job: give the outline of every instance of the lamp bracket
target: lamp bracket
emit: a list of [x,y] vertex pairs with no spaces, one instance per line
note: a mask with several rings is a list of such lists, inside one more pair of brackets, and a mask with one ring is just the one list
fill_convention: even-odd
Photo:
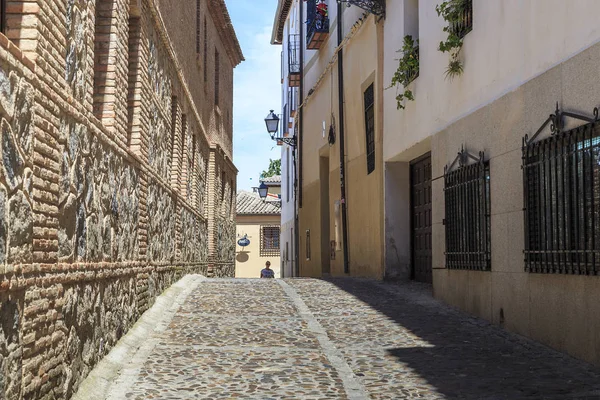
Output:
[[340,3],[346,3],[349,5],[354,5],[375,15],[381,17],[385,16],[385,0],[336,0]]

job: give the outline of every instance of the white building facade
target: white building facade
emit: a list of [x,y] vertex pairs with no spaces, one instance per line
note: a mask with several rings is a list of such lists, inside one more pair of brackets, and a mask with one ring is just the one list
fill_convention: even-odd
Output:
[[[299,8],[299,1],[280,0],[276,12],[271,44],[282,46],[281,65],[281,79],[282,85],[281,98],[282,110],[280,110],[280,135],[289,138],[294,137],[294,119],[298,109],[301,66],[300,61],[300,33],[298,12]],[[296,188],[297,176],[295,158],[295,146],[280,141],[281,151],[281,276],[285,278],[297,276],[296,247],[296,219],[297,215]],[[286,20],[281,24],[280,19]]]

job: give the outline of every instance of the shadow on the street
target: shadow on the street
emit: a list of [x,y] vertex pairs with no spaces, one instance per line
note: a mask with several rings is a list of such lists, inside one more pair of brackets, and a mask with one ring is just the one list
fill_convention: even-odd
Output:
[[412,282],[398,284],[348,278],[333,278],[326,280],[365,303],[394,321],[398,325],[429,343],[432,347],[401,347],[387,349],[388,354],[394,356],[398,363],[407,366],[436,388],[439,393],[450,399],[484,399],[488,400],[503,399],[600,399],[600,370],[524,338],[509,333],[480,319],[471,317],[438,302],[431,297],[431,286]]

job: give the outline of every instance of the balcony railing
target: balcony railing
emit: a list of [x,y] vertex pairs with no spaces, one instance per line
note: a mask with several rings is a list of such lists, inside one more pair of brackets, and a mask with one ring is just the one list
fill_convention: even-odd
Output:
[[325,0],[307,0],[307,49],[312,50],[319,49],[329,35],[329,26],[328,7]]
[[290,34],[288,37],[288,61],[289,87],[298,87],[300,84],[300,42],[300,34]]
[[460,38],[462,38],[468,34],[472,30],[473,26],[473,11],[472,0],[465,0],[464,8],[461,13],[457,21],[452,24],[452,29],[456,35]]

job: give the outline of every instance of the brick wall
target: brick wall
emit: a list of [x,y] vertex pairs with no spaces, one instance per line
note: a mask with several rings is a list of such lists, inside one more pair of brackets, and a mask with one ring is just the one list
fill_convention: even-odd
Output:
[[[217,134],[212,117],[218,111],[194,85],[202,70],[195,58],[191,67],[167,28],[170,16],[161,15],[154,0],[39,0],[35,2],[7,2],[8,38],[0,34],[0,263],[0,399],[70,398],[86,375],[153,302],[162,291],[183,275],[191,272],[225,276],[233,276],[235,235],[231,199],[237,172],[231,161],[231,139]],[[226,78],[240,58],[221,41],[223,31],[208,39],[223,55],[221,70]],[[232,89],[221,79],[223,106],[231,107]],[[188,32],[196,32],[194,21]],[[205,15],[212,25],[212,13]]]

